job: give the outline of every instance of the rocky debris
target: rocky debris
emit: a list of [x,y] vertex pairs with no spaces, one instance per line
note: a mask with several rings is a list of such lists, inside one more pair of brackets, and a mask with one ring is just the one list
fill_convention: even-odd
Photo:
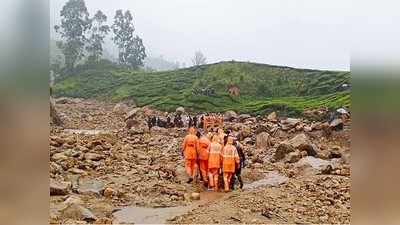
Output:
[[275,122],[274,123],[278,121],[278,118],[276,112],[274,112],[270,113],[267,117],[267,120],[271,122]]
[[88,209],[79,204],[73,203],[72,203],[62,210],[62,212],[61,212],[63,216],[64,217],[76,220],[82,220],[90,223],[96,221],[97,219],[97,217]]
[[131,110],[126,114],[125,119],[126,120],[131,119],[137,115],[138,113],[139,111],[140,113],[141,108],[135,108]]
[[53,179],[50,179],[50,185],[49,183],[50,189],[50,195],[65,195],[69,194],[69,190],[71,187],[71,183],[69,182],[57,181]]
[[119,115],[123,115],[127,113],[129,109],[129,107],[124,103],[117,103],[113,109],[113,112]]
[[259,134],[258,134],[256,138],[256,148],[259,149],[266,149],[271,146],[270,135],[268,133],[264,132],[263,132]]
[[224,114],[224,119],[228,121],[232,121],[236,119],[237,119],[238,116],[237,116],[236,112],[232,111],[226,111]]
[[[204,191],[195,184],[186,184],[187,178],[180,150],[181,141],[186,133],[186,129],[153,127],[149,133],[146,123],[147,115],[165,116],[165,113],[145,107],[138,109],[131,118],[139,123],[128,130],[124,129],[126,122],[123,116],[115,116],[113,112],[114,105],[93,100],[84,100],[80,103],[56,105],[60,110],[60,114],[64,114],[70,118],[66,126],[78,132],[71,133],[59,127],[51,126],[50,147],[50,179],[72,183],[65,197],[51,195],[51,214],[51,221],[77,223],[86,223],[84,219],[61,213],[61,209],[73,204],[89,209],[99,218],[91,223],[108,223],[112,215],[112,209],[132,205],[147,207],[163,207],[184,206],[194,200],[192,194]],[[201,212],[205,212],[207,216],[203,218],[200,213],[199,220],[194,219],[190,221],[190,216],[185,216],[185,221],[211,223],[223,222],[230,223],[237,221],[249,223],[256,218],[258,222],[266,223],[277,222],[283,223],[308,222],[346,222],[346,216],[341,216],[343,212],[348,213],[347,198],[340,198],[341,203],[334,203],[347,209],[329,208],[314,214],[315,206],[319,208],[331,201],[323,198],[325,192],[323,188],[329,189],[327,196],[332,200],[331,194],[343,193],[347,196],[347,180],[350,175],[348,129],[336,131],[332,129],[333,135],[327,139],[322,130],[330,127],[328,122],[311,122],[307,120],[291,118],[279,122],[267,117],[251,117],[241,115],[241,119],[225,120],[225,128],[232,128],[234,134],[238,134],[249,164],[243,171],[242,176],[246,184],[264,179],[265,171],[277,171],[289,178],[286,184],[278,184],[272,187],[230,193],[228,198],[208,204],[213,210],[216,203],[222,204],[215,208],[223,210],[214,212],[208,206],[199,207]],[[276,211],[266,210],[264,214],[271,217],[267,222],[261,219],[266,217],[261,215],[264,205],[267,209],[276,208]],[[223,218],[225,213],[234,214],[236,219]],[[331,181],[318,179],[326,176],[333,177]],[[101,209],[103,204],[110,204],[111,208]],[[291,206],[285,205],[283,201],[291,201]],[[303,175],[311,179],[302,181]],[[320,186],[317,182],[333,187]],[[328,174],[325,169],[332,167]],[[108,132],[91,132],[101,130]],[[337,210],[332,214],[329,210]],[[277,200],[283,200],[279,205]],[[328,219],[322,215],[329,215]]]

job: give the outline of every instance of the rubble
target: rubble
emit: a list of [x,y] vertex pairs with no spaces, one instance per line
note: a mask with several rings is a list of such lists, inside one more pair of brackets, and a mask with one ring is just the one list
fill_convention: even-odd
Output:
[[[172,220],[173,223],[238,223],[250,223],[256,218],[259,223],[349,223],[350,210],[349,205],[350,196],[349,192],[350,158],[348,129],[332,129],[332,137],[324,136],[322,130],[329,128],[330,124],[324,120],[316,121],[299,118],[290,118],[279,120],[276,113],[272,113],[265,117],[256,118],[250,115],[225,112],[226,126],[232,128],[243,146],[247,159],[247,164],[242,175],[245,185],[263,179],[268,172],[275,171],[286,176],[287,182],[271,186],[261,187],[250,190],[235,191],[221,195],[227,197],[219,200],[203,198],[202,184],[186,184],[187,178],[180,149],[181,142],[187,129],[153,127],[149,133],[146,121],[148,115],[164,115],[164,113],[147,107],[133,109],[122,114],[113,112],[116,105],[92,100],[72,100],[68,99],[55,106],[59,112],[69,118],[65,123],[65,128],[51,125],[49,170],[50,174],[50,221],[57,223],[98,223],[108,224],[113,222],[112,214],[113,210],[133,205],[140,207],[185,207],[192,204],[206,204]],[[126,129],[126,118],[134,120],[130,129]],[[182,107],[178,112],[186,113]],[[233,219],[226,215],[235,215]]]

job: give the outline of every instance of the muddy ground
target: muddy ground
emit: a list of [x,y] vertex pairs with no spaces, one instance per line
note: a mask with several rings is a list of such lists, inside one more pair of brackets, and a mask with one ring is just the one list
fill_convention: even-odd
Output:
[[[144,118],[148,115],[162,115],[166,113],[147,108],[137,108],[123,104],[114,104],[90,100],[63,98],[55,100],[56,109],[63,122],[62,126],[51,125],[50,144],[50,223],[56,224],[67,223],[95,223],[99,224],[120,223],[350,223],[350,119],[339,121],[340,125],[312,121],[300,118],[282,118],[277,115],[271,115],[259,118],[227,112],[225,126],[231,128],[241,137],[247,159],[247,165],[243,172],[245,186],[243,190],[235,190],[229,193],[207,192],[200,182],[187,185],[183,159],[178,147],[186,133],[186,128],[164,128],[154,127],[149,134]],[[132,115],[136,125],[127,131],[124,120],[127,114]],[[199,199],[192,193],[201,193]]]

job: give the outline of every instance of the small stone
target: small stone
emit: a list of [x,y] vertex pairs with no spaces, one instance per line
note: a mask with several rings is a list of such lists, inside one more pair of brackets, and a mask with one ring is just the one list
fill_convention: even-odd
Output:
[[113,189],[109,187],[108,187],[106,188],[105,189],[103,195],[108,198],[110,198],[116,194],[116,191]]
[[191,199],[194,200],[200,200],[200,193],[192,193],[191,195]]

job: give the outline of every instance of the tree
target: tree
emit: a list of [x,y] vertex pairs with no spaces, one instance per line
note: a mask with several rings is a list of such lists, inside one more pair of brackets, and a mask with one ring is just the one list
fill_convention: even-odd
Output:
[[114,35],[113,39],[115,43],[119,49],[119,64],[127,66],[133,69],[137,69],[141,66],[143,66],[143,60],[147,57],[145,50],[142,39],[138,35],[134,36],[134,32],[135,30],[133,22],[133,18],[129,10],[124,13],[120,10],[117,10],[114,18],[114,22],[112,28]]
[[86,49],[89,54],[88,60],[91,62],[98,62],[100,59],[103,53],[103,47],[104,39],[108,33],[110,29],[110,26],[103,24],[107,21],[107,17],[102,11],[98,10],[97,12],[91,20],[90,36],[88,40],[88,45]]
[[58,42],[58,46],[61,50],[65,58],[65,65],[69,70],[73,68],[78,61],[84,56],[84,48],[86,40],[85,33],[90,27],[90,23],[89,14],[85,4],[84,0],[69,0],[63,7],[60,13],[61,17],[61,26],[57,25],[54,27],[57,33],[60,33],[63,40],[65,41]]
[[201,65],[206,64],[206,59],[202,52],[200,51],[196,51],[195,54],[194,59],[193,57],[192,62],[194,66],[198,66]]

